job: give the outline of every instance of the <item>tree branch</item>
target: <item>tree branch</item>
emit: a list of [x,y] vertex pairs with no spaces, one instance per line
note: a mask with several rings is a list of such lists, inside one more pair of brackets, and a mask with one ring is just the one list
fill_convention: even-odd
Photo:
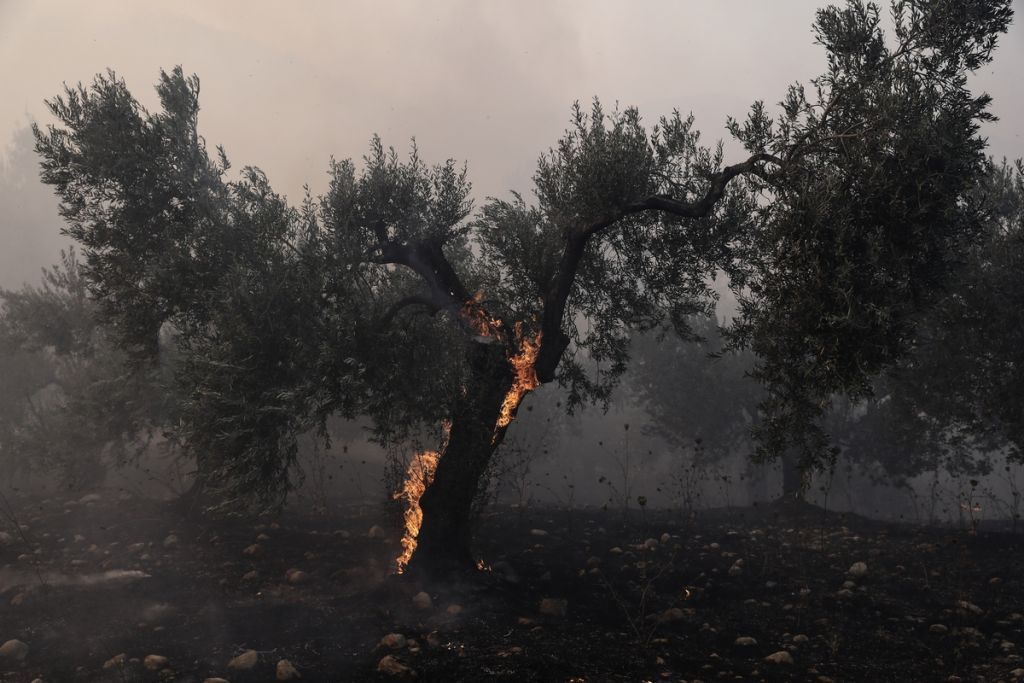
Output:
[[704,195],[693,201],[681,201],[666,195],[654,195],[623,206],[586,226],[569,232],[558,268],[545,296],[541,325],[541,344],[534,367],[541,383],[552,382],[558,364],[570,341],[562,329],[567,301],[588,241],[594,235],[630,215],[651,211],[658,211],[684,218],[699,218],[707,216],[723,197],[729,183],[738,176],[752,173],[764,178],[763,164],[770,163],[782,166],[784,161],[771,154],[762,152],[751,156],[747,160],[724,168],[710,177],[710,182]]

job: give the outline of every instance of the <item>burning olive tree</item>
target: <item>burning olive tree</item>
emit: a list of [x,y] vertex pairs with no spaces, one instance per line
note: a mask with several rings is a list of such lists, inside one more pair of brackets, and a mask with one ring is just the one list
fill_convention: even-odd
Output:
[[555,381],[567,388],[570,405],[606,399],[627,364],[630,332],[671,325],[685,332],[688,317],[712,310],[711,277],[729,273],[743,303],[734,343],[750,345],[760,357],[757,373],[768,385],[762,445],[775,452],[798,446],[809,463],[824,452],[814,426],[830,395],[865,390],[872,375],[899,356],[913,314],[953,267],[957,248],[971,236],[975,210],[967,192],[984,168],[983,141],[977,133],[989,100],[969,93],[965,76],[985,63],[1011,15],[1008,0],[903,0],[894,3],[895,37],[883,37],[877,8],[857,2],[819,12],[815,31],[827,54],[827,70],[809,88],[791,86],[775,118],[758,102],[744,122],[730,121],[729,130],[747,153],[727,166],[722,146],[704,147],[692,118],[672,113],[648,131],[636,110],[574,109],[571,126],[555,147],[541,156],[534,178],[535,202],[519,196],[490,200],[473,216],[467,172],[451,161],[429,167],[414,150],[404,161],[375,138],[363,163],[333,162],[327,195],[292,208],[253,167],[231,181],[223,149],[213,160],[197,130],[199,82],[177,69],[160,77],[161,112],[146,112],[111,72],[48,103],[59,124],[35,131],[45,180],[58,190],[69,234],[83,245],[91,289],[126,347],[144,363],[162,327],[173,328],[182,360],[178,379],[187,391],[180,433],[196,458],[198,480],[225,503],[278,500],[293,484],[297,434],[323,424],[328,414],[368,415],[381,441],[409,439],[433,430],[441,446],[412,520],[420,526],[409,565],[433,570],[470,566],[470,509],[488,460],[501,443],[525,394],[538,385]]

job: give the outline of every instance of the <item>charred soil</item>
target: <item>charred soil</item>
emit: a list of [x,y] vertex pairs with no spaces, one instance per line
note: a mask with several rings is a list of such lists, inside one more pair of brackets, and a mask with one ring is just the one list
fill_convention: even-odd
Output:
[[745,680],[878,681],[1015,680],[1024,674],[1024,548],[1021,537],[1002,533],[897,526],[792,505],[709,511],[687,519],[666,512],[628,518],[613,510],[495,509],[481,521],[477,548],[488,567],[470,580],[428,584],[391,573],[400,534],[386,526],[380,510],[349,510],[325,517],[291,511],[276,519],[187,521],[170,507],[109,491],[86,497],[12,500],[22,532],[6,523],[0,541],[0,641],[18,639],[29,649],[0,659],[0,681],[200,681],[217,676],[233,682],[287,680],[286,659],[304,681],[640,681]]

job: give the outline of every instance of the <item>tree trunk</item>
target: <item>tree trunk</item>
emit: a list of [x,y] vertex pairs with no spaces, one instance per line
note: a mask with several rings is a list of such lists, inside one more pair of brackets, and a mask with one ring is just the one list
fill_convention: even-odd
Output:
[[475,563],[471,553],[471,522],[473,502],[490,459],[504,435],[504,429],[495,430],[505,396],[512,385],[513,377],[503,344],[475,344],[469,353],[470,375],[463,397],[453,409],[447,445],[440,457],[432,483],[427,487],[419,501],[423,516],[416,547],[408,566],[410,572],[442,575],[472,569]]
[[781,457],[783,480],[782,494],[780,500],[791,502],[803,501],[805,491],[804,482],[804,470],[800,466],[798,461],[794,454],[786,451]]

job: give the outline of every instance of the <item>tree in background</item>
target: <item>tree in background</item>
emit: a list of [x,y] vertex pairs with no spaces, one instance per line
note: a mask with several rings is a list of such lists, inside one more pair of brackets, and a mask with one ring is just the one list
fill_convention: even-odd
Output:
[[713,317],[698,317],[689,324],[696,338],[664,337],[654,334],[636,335],[632,350],[635,360],[629,375],[629,388],[638,398],[651,420],[649,431],[681,452],[692,451],[692,457],[686,467],[701,468],[733,456],[748,456],[753,450],[752,431],[758,416],[759,404],[763,398],[760,386],[748,376],[755,359],[746,351],[727,352],[720,326]]
[[632,332],[670,326],[687,335],[690,316],[713,311],[708,281],[725,269],[742,297],[735,343],[750,345],[760,358],[755,373],[768,385],[760,447],[770,455],[796,446],[808,466],[818,460],[825,444],[816,422],[832,394],[865,394],[872,376],[902,355],[914,315],[953,269],[956,253],[975,236],[977,208],[968,194],[984,170],[984,140],[976,133],[989,101],[968,92],[965,75],[985,64],[1011,16],[1008,1],[919,0],[895,2],[895,45],[885,42],[876,8],[856,2],[819,12],[815,29],[828,54],[828,69],[810,91],[793,86],[776,118],[757,102],[744,123],[730,122],[731,133],[747,148],[747,159],[726,166],[722,149],[703,146],[691,119],[673,113],[648,132],[636,111],[574,110],[571,128],[537,164],[534,204],[520,197],[489,201],[472,221],[467,172],[450,161],[431,168],[413,151],[405,162],[375,139],[359,171],[352,161],[333,162],[327,195],[292,208],[255,168],[229,182],[224,151],[213,161],[197,129],[199,82],[178,70],[160,75],[160,113],[146,112],[112,73],[49,102],[58,125],[36,130],[44,180],[56,188],[69,235],[84,246],[86,279],[118,341],[141,363],[156,352],[160,329],[170,324],[176,336],[185,396],[181,434],[196,459],[199,478],[227,504],[248,500],[275,503],[291,488],[297,436],[335,413],[370,416],[378,439],[392,443],[446,427],[435,471],[418,503],[423,515],[412,565],[431,570],[471,567],[469,511],[484,473],[526,394],[540,383],[559,381],[568,391],[568,405],[606,401],[626,366]]
[[0,448],[8,465],[13,471],[57,473],[63,485],[74,489],[101,484],[109,468],[135,461],[173,412],[173,401],[161,385],[167,385],[166,367],[132,368],[125,354],[111,342],[96,319],[94,303],[89,297],[74,250],[63,253],[61,263],[43,272],[42,284],[13,291],[0,291],[0,348],[14,383],[4,386],[5,425],[0,435]]

